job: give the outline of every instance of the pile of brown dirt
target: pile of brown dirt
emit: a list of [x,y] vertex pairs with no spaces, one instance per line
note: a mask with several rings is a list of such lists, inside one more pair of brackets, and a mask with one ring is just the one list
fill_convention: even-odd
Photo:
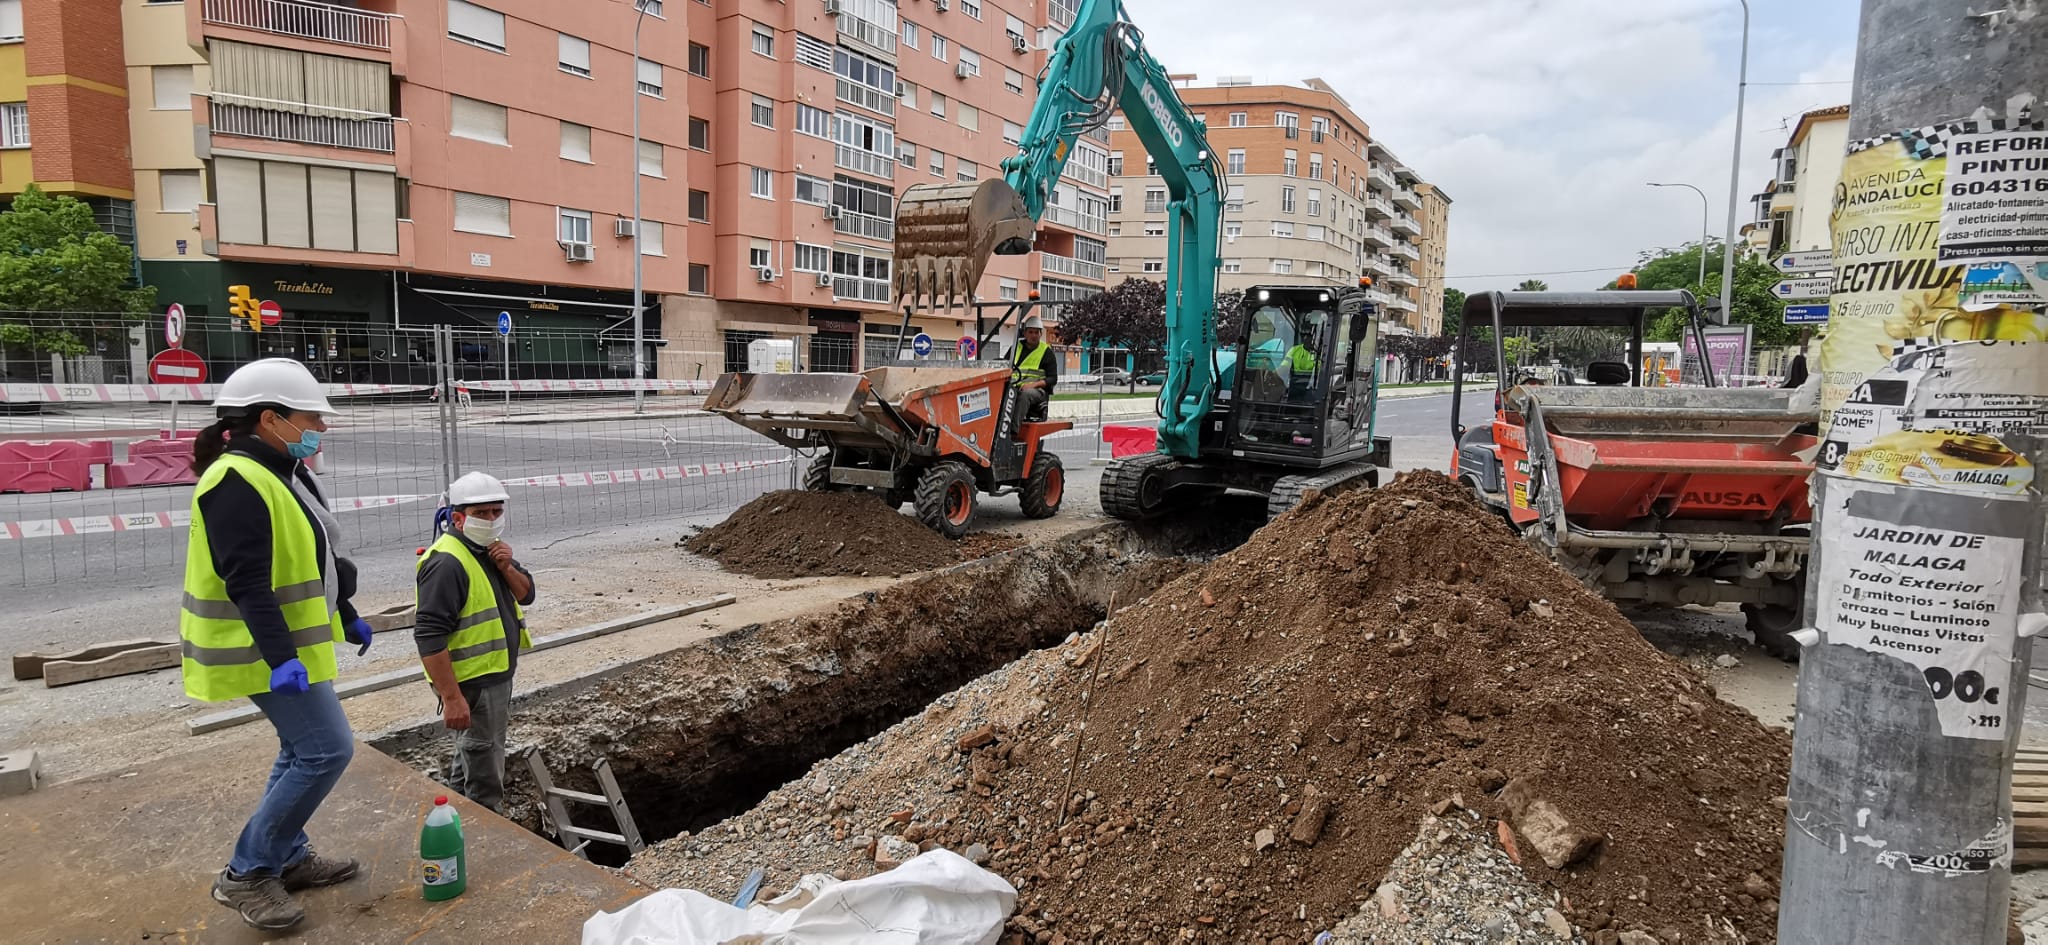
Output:
[[994,556],[1012,551],[1029,543],[1029,539],[1024,535],[1008,532],[976,532],[964,536],[959,542],[957,547],[962,557],[971,560]]
[[784,578],[838,575],[900,575],[958,563],[962,556],[953,543],[910,518],[885,506],[877,497],[866,493],[788,490],[769,493],[747,503],[722,522],[682,542],[686,550],[715,559],[727,570],[762,578]]
[[1651,649],[1616,610],[1529,548],[1440,474],[1411,472],[1387,488],[1307,502],[1229,554],[1166,585],[1095,632],[1013,664],[835,759],[719,828],[652,847],[629,867],[642,878],[721,891],[752,863],[782,871],[872,872],[877,855],[939,844],[983,858],[1021,890],[1010,942],[1305,942],[1360,910],[1425,817],[1461,805],[1476,812],[1530,879],[1558,893],[1556,908],[1588,941],[1644,931],[1665,942],[1772,941],[1790,739],[1719,700],[1695,672]]

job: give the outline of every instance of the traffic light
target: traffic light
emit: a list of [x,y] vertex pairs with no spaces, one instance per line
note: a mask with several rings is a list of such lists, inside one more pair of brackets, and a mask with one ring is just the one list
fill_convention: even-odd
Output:
[[263,327],[260,314],[260,303],[254,299],[249,285],[232,285],[228,287],[230,313],[233,317],[245,319],[252,331],[261,332]]

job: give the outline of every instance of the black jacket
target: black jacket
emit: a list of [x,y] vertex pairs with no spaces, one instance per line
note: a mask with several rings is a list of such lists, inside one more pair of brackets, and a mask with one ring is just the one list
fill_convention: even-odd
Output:
[[[272,534],[267,507],[258,491],[237,472],[229,470],[216,487],[198,499],[215,572],[223,578],[228,598],[237,606],[267,664],[274,668],[297,657],[282,610],[272,587]],[[227,444],[227,451],[256,460],[283,482],[295,477],[323,502],[327,501],[301,464],[252,435],[236,437]],[[356,591],[357,572],[353,563],[337,555],[334,575],[323,574],[323,579],[337,581],[338,609],[344,626],[358,618],[351,599]],[[306,515],[315,535],[317,560],[326,562],[327,537],[296,492],[300,514]]]

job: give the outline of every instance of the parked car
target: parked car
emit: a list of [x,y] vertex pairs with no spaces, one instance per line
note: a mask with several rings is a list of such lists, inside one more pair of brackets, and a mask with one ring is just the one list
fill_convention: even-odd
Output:
[[1141,386],[1162,386],[1167,375],[1163,372],[1155,372],[1139,376],[1136,382]]
[[1096,372],[1099,382],[1108,385],[1128,385],[1131,380],[1130,372],[1124,368],[1114,367],[1103,367]]

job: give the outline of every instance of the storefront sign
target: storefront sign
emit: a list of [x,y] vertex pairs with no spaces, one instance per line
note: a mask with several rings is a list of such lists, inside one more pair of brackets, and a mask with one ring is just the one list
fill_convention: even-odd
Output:
[[322,282],[294,282],[283,280],[275,280],[273,284],[275,292],[281,293],[311,295],[332,295],[336,293],[332,285]]
[[529,310],[557,312],[561,310],[560,305],[555,303],[542,301],[529,301],[528,306]]

